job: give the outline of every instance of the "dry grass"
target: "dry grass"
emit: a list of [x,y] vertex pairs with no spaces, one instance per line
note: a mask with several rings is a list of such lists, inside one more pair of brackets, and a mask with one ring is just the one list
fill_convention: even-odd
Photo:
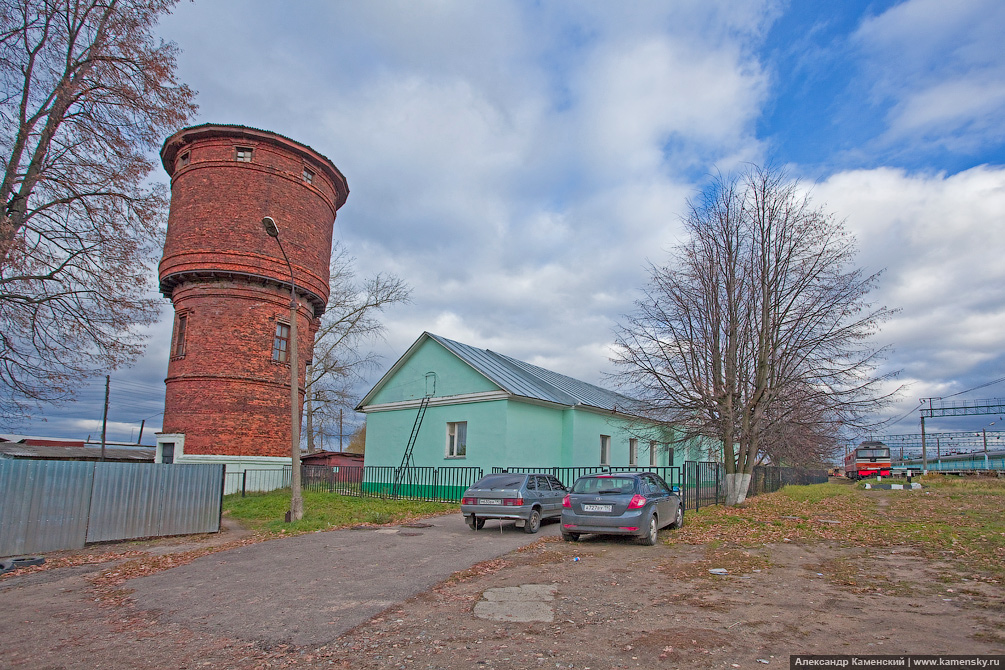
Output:
[[672,541],[713,546],[732,545],[749,548],[771,543],[790,542],[833,541],[845,546],[882,548],[908,546],[931,558],[952,559],[952,563],[975,579],[1001,584],[1005,579],[1005,481],[994,478],[957,478],[942,476],[930,476],[921,480],[923,490],[865,490],[849,482],[787,487],[776,493],[756,497],[737,507],[709,507],[689,515],[684,529],[672,535]]

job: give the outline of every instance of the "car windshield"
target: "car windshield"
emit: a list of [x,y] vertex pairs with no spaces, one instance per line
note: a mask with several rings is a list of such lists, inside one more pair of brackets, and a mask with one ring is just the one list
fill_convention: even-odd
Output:
[[484,477],[473,485],[471,488],[482,489],[509,489],[520,488],[526,479],[526,475],[504,474],[495,474]]
[[635,482],[634,478],[626,477],[584,477],[575,482],[572,493],[581,493],[605,495],[606,494],[624,494],[633,493],[635,488]]

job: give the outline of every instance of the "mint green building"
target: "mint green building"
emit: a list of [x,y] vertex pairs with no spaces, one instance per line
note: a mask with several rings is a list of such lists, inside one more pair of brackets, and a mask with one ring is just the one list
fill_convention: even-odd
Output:
[[356,409],[367,414],[365,465],[399,467],[416,427],[410,465],[420,467],[472,466],[491,472],[492,467],[527,467],[666,466],[701,459],[700,448],[674,446],[664,430],[624,414],[631,401],[623,395],[487,350],[483,350],[424,332],[368,393]]

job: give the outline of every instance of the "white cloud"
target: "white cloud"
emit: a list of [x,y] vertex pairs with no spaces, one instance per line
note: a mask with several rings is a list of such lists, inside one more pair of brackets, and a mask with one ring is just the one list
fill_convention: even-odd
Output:
[[1001,47],[1002,35],[1005,30],[1005,4],[994,0],[972,0],[948,3],[941,0],[909,0],[863,22],[854,38],[867,60],[865,68],[870,95],[877,100],[890,102],[886,141],[909,143],[916,146],[922,141],[958,151],[973,152],[989,141],[1000,142],[1005,136],[1000,120],[1005,110],[1005,58]]
[[[584,121],[579,135],[593,151],[588,155],[607,178],[636,178],[665,170],[679,174],[680,168],[707,161],[710,147],[719,155],[751,140],[753,122],[758,116],[765,93],[765,77],[756,66],[744,61],[737,47],[714,50],[666,37],[659,37],[640,42],[608,44],[593,53],[589,62],[576,78]],[[666,156],[668,144],[673,151]]]
[[1005,342],[1005,266],[1000,255],[1005,244],[1005,168],[982,166],[953,175],[914,175],[888,168],[839,173],[814,188],[814,200],[844,218],[859,240],[861,262],[870,272],[886,269],[874,297],[878,303],[903,310],[885,325],[876,341],[894,347],[888,369],[903,369],[905,379],[926,380],[910,390],[910,399],[960,391],[1001,376],[1001,365]]

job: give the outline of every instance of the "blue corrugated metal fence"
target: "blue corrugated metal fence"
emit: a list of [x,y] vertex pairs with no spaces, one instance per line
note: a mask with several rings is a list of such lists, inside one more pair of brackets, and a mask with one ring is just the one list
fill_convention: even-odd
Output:
[[0,557],[30,554],[83,547],[85,543],[146,537],[219,531],[224,465],[207,464],[109,463],[0,459]]

